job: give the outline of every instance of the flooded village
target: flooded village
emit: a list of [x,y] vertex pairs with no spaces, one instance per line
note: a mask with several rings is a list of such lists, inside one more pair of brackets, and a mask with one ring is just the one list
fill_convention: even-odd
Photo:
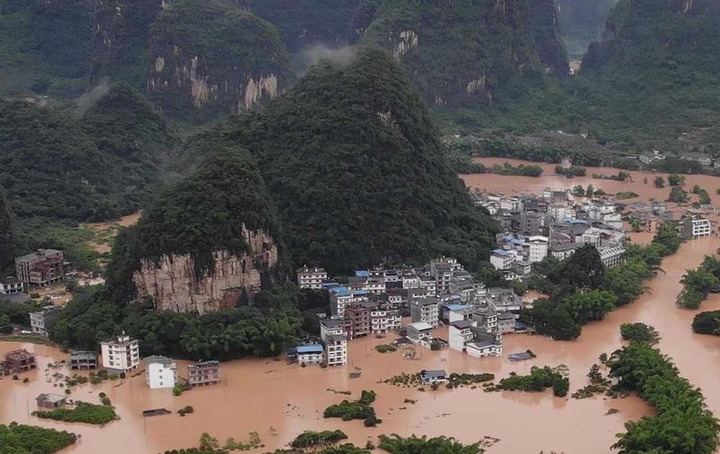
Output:
[[[72,356],[53,347],[19,342],[0,342],[0,357],[14,357],[23,350],[33,357],[35,367],[11,372],[0,380],[0,419],[80,433],[81,439],[62,453],[150,453],[196,446],[203,431],[221,440],[231,437],[243,441],[257,431],[264,446],[257,453],[284,447],[304,430],[343,430],[358,447],[382,434],[452,436],[463,442],[487,441],[489,453],[607,453],[626,423],[654,412],[634,394],[618,400],[603,396],[581,399],[553,397],[552,393],[485,392],[480,388],[432,389],[400,388],[382,382],[398,374],[435,370],[450,373],[493,373],[498,381],[512,373],[527,374],[532,366],[568,366],[571,393],[587,384],[587,372],[602,353],[610,353],[621,346],[620,324],[640,321],[654,326],[660,333],[659,350],[673,358],[682,376],[703,390],[710,410],[720,415],[720,397],[715,378],[720,366],[720,339],[694,334],[690,326],[695,312],[675,306],[682,275],[718,249],[718,214],[713,206],[665,203],[671,188],[652,185],[656,175],[635,171],[627,181],[554,175],[553,166],[543,165],[544,175],[537,178],[488,174],[462,176],[477,198],[505,227],[490,258],[493,266],[506,280],[521,281],[533,264],[548,256],[565,259],[582,244],[595,244],[608,268],[620,263],[627,243],[647,244],[661,222],[679,221],[687,240],[676,254],[664,258],[661,273],[646,283],[648,289],[636,302],[610,312],[604,320],[587,324],[578,340],[558,341],[532,334],[516,319],[520,308],[534,299],[482,285],[451,258],[439,258],[422,267],[385,270],[359,270],[353,276],[331,279],[319,268],[300,269],[298,285],[329,292],[330,313],[319,314],[320,336],[291,350],[290,358],[237,360],[209,366],[168,358],[141,358],[134,340],[122,337],[97,347],[103,365],[123,374],[115,379],[66,387],[65,376],[89,375],[92,370],[71,370]],[[103,392],[112,402],[120,419],[100,426],[50,421],[32,416],[42,394],[98,403]],[[374,406],[382,423],[375,427],[364,427],[362,422],[323,418],[324,408],[370,388],[378,394]],[[688,190],[697,184],[714,196],[720,185],[720,178],[689,174],[683,184]],[[206,367],[214,369],[212,384],[194,387],[176,396],[172,386],[199,379]],[[577,185],[603,190],[606,196],[591,199],[572,194]],[[720,310],[720,295],[712,293],[700,310]],[[618,169],[588,168],[588,175],[616,175]],[[122,355],[112,353],[129,350],[130,363],[109,363]],[[510,355],[531,351],[534,357],[511,362]],[[144,417],[144,411],[165,408],[170,414]],[[483,158],[484,165],[521,161]],[[616,194],[631,192],[638,196],[619,200]],[[394,344],[395,350],[381,353],[379,347]],[[191,406],[193,413],[180,416],[178,410]],[[92,363],[91,353],[74,357]],[[638,224],[631,227],[628,213]]]

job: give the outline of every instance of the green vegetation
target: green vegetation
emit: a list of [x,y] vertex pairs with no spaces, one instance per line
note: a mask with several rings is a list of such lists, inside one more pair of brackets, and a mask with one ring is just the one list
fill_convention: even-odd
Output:
[[306,431],[296,437],[289,445],[293,448],[313,448],[335,444],[348,438],[346,434],[340,430],[328,431],[317,432],[313,431]]
[[491,173],[502,175],[523,176],[538,177],[542,175],[543,171],[542,167],[535,165],[527,165],[521,164],[515,167],[507,162],[501,165],[499,164],[494,165],[489,171]]
[[[323,264],[330,273],[346,272],[369,264],[423,262],[440,255],[455,256],[470,269],[475,269],[488,255],[497,227],[484,210],[474,207],[462,182],[451,169],[428,112],[391,56],[378,50],[361,50],[346,67],[326,62],[313,68],[285,95],[269,105],[252,120],[245,117],[235,119],[226,131],[237,142],[246,142],[259,158],[265,181],[278,209],[285,238],[294,263]],[[340,88],[342,95],[328,96],[330,86]],[[365,222],[356,222],[361,212]]]
[[304,304],[294,287],[277,286],[269,291],[262,291],[254,296],[254,305],[222,310],[200,316],[188,313],[156,312],[151,301],[139,301],[125,306],[112,303],[102,287],[83,288],[65,307],[51,331],[51,339],[60,345],[83,350],[93,350],[102,341],[123,330],[129,335],[140,340],[141,355],[147,356],[156,354],[188,359],[215,358],[222,361],[249,356],[276,356],[296,343],[302,320],[297,308]]
[[681,280],[683,285],[683,289],[677,297],[677,306],[689,309],[698,309],[703,301],[706,299],[710,291],[715,291],[720,285],[720,261],[717,257],[706,256],[700,266],[696,269],[688,270]]
[[637,193],[630,191],[621,191],[623,192],[619,192],[614,196],[618,199],[621,200],[625,200],[629,199],[636,198],[639,196]]
[[5,187],[10,207],[17,216],[22,218],[35,216],[70,219],[80,221],[101,221],[136,211],[141,205],[142,199],[135,188],[125,186],[132,182],[122,173],[113,168],[122,162],[99,151],[91,139],[85,134],[77,123],[47,109],[20,101],[0,101],[0,155],[4,165],[0,169],[0,183]]
[[5,189],[0,185],[0,273],[6,269],[12,269],[14,265],[15,249],[15,228],[12,215],[6,199]]
[[694,332],[700,334],[705,334],[720,335],[720,310],[714,311],[703,312],[696,314],[693,320],[692,327]]
[[381,344],[383,345],[379,345],[375,346],[375,350],[380,353],[389,353],[397,351],[396,347],[390,344]]
[[93,10],[91,2],[71,0],[61,0],[50,2],[39,0],[5,1],[0,4],[0,29],[3,39],[0,43],[0,93],[1,97],[16,96],[43,96],[68,98],[80,95],[88,85],[93,53]]
[[[188,177],[162,191],[151,206],[146,210],[136,225],[121,231],[117,238],[107,273],[108,286],[116,301],[124,302],[134,298],[136,290],[132,274],[141,268],[143,259],[157,264],[165,256],[189,254],[194,263],[196,279],[214,271],[214,253],[221,250],[239,256],[250,252],[250,245],[246,242],[244,229],[253,232],[264,231],[277,242],[281,241],[273,207],[253,158],[243,149],[231,145],[225,140],[220,139],[206,144],[215,151]],[[272,279],[275,270],[267,268],[261,280],[267,285]]]
[[664,188],[665,184],[665,181],[663,177],[661,176],[657,176],[654,180],[654,186],[657,188]]
[[689,199],[687,191],[677,186],[672,188],[669,196],[667,200],[668,202],[679,203],[687,203]]
[[424,436],[420,438],[414,435],[408,438],[403,438],[397,435],[388,436],[380,435],[378,448],[386,451],[391,454],[482,454],[484,451],[478,442],[470,445],[463,445],[453,438],[444,436],[431,438]]
[[52,454],[60,451],[76,442],[77,438],[76,434],[62,431],[34,426],[23,425],[13,422],[7,425],[0,425],[0,444],[3,453],[12,454]]
[[621,337],[625,340],[633,342],[641,342],[650,345],[654,345],[660,340],[659,333],[652,326],[642,323],[626,323],[621,325],[620,329],[621,333]]
[[511,372],[510,377],[502,379],[496,385],[485,388],[487,392],[503,390],[510,391],[541,392],[548,388],[552,388],[554,396],[561,397],[566,396],[569,390],[569,380],[567,377],[567,369],[564,365],[553,368],[548,366],[542,367],[533,366],[530,371],[530,375],[521,376]]
[[207,433],[203,433],[200,438],[200,451],[206,451],[213,452],[213,450],[219,450],[219,452],[224,453],[235,451],[247,451],[257,449],[262,446],[262,442],[258,432],[251,432],[247,441],[243,442],[239,442],[232,438],[228,438],[222,446],[220,444],[218,440]]
[[678,186],[683,186],[685,181],[685,177],[680,175],[674,174],[670,174],[668,177],[668,184],[673,187]]
[[59,408],[51,410],[43,410],[33,411],[31,415],[44,419],[50,419],[67,422],[78,422],[99,425],[104,425],[118,418],[112,406],[104,405],[97,405],[84,402],[76,401],[74,408]]
[[[467,110],[467,117],[474,114],[472,107],[484,107],[491,111],[496,106],[506,105],[527,95],[531,90],[543,88],[546,83],[545,66],[562,71],[567,64],[561,45],[554,37],[554,29],[537,29],[541,26],[553,27],[554,9],[546,2],[535,10],[546,9],[540,13],[548,13],[551,20],[531,22],[530,1],[504,2],[499,7],[489,2],[457,2],[450,6],[442,3],[419,3],[408,0],[391,0],[380,3],[370,24],[361,39],[361,43],[379,46],[395,53],[428,104],[443,110],[460,107]],[[548,64],[543,65],[536,51],[536,45],[544,45],[542,55],[548,58]],[[463,121],[464,110],[448,112]]]
[[626,433],[618,435],[619,439],[613,448],[624,454],[647,452],[682,454],[710,454],[715,452],[718,444],[718,421],[707,408],[700,390],[691,386],[687,380],[679,376],[676,368],[667,356],[645,343],[630,342],[630,345],[614,352],[609,359],[610,376],[617,380],[617,389],[627,392],[634,391],[655,409],[657,415],[644,417],[639,420],[626,423]]
[[356,401],[343,400],[340,404],[332,405],[326,408],[323,415],[324,418],[342,418],[343,422],[356,419],[363,419],[365,427],[374,427],[382,421],[376,417],[375,410],[371,405],[374,401],[376,397],[376,393],[371,390],[369,391],[363,390],[360,399]]
[[677,251],[680,241],[677,231],[670,225],[663,225],[649,246],[643,247],[634,245],[627,248],[624,263],[613,268],[605,270],[597,251],[592,245],[585,245],[563,263],[549,258],[533,266],[533,273],[528,280],[528,286],[550,295],[548,299],[542,299],[535,301],[532,309],[521,312],[521,321],[533,327],[537,332],[559,340],[568,340],[577,338],[581,333],[581,326],[594,320],[602,320],[606,314],[617,307],[631,303],[644,292],[643,282],[662,270],[659,267],[663,256],[669,255]]
[[577,176],[586,176],[587,172],[585,168],[573,165],[567,168],[560,166],[555,166],[555,173],[558,175],[562,175],[568,177],[566,178],[571,178]]
[[609,389],[611,384],[611,381],[605,378],[600,370],[600,366],[593,363],[587,376],[589,378],[590,384],[580,389],[571,395],[572,398],[579,399],[589,398],[596,394],[606,393]]
[[175,397],[179,396],[183,393],[185,389],[183,385],[178,383],[173,387],[172,392]]
[[711,203],[711,199],[708,193],[705,189],[699,187],[699,185],[694,185],[692,191],[692,193],[698,195],[699,197],[699,204],[709,204]]
[[[209,120],[242,110],[255,108],[261,100],[268,100],[280,93],[292,79],[286,50],[275,27],[237,5],[217,0],[199,2],[192,0],[173,1],[172,7],[162,9],[150,29],[149,59],[152,65],[148,83],[148,97],[162,107],[168,116],[188,120]],[[260,78],[270,80],[271,76],[274,81],[267,84]]]

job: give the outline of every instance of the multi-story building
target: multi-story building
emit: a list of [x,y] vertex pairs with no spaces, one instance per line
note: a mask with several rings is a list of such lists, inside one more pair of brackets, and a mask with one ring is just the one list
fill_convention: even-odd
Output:
[[451,349],[464,352],[466,343],[470,341],[475,337],[471,329],[474,323],[469,320],[459,320],[450,324],[448,338],[449,336],[448,344]]
[[342,320],[336,319],[324,319],[320,321],[320,332],[321,338],[324,342],[328,336],[335,335],[341,335],[345,334],[344,324]]
[[610,268],[617,266],[623,263],[626,250],[623,246],[616,246],[612,247],[602,248],[599,251],[602,263],[605,267]]
[[498,314],[494,307],[490,303],[490,305],[481,306],[476,309],[472,317],[474,324],[478,329],[485,333],[493,333],[497,332],[498,320]]
[[418,322],[416,323],[412,323],[407,326],[407,337],[411,342],[420,344],[428,346],[430,344],[432,337],[432,331],[433,327],[429,324],[424,322]]
[[413,299],[410,303],[410,310],[412,322],[415,323],[421,322],[429,324],[433,329],[439,325],[439,300],[434,297],[426,297],[424,298],[419,298]]
[[497,332],[502,334],[509,333],[514,333],[515,329],[516,317],[510,312],[504,312],[497,315]]
[[324,356],[324,350],[323,345],[319,344],[304,344],[296,347],[297,362],[301,365],[319,364],[323,362]]
[[532,264],[532,263],[536,263],[541,261],[547,257],[548,253],[549,240],[548,237],[538,235],[529,237],[527,242],[528,246],[528,262]]
[[49,305],[44,307],[43,307],[41,311],[30,313],[30,323],[32,332],[46,337],[49,335],[48,331],[54,324],[60,314],[61,308],[55,306]]
[[192,386],[198,386],[211,385],[220,383],[221,376],[220,371],[220,365],[219,361],[213,361],[202,361],[188,365],[188,383]]
[[17,279],[25,284],[26,288],[33,288],[45,286],[64,280],[64,255],[62,251],[51,249],[39,249],[35,252],[15,259],[16,275]]
[[582,243],[572,243],[568,244],[562,244],[556,245],[551,247],[550,255],[562,261],[574,254],[576,250],[582,246]]
[[70,370],[82,370],[97,369],[98,365],[98,356],[96,352],[88,351],[77,351],[71,353],[69,359]]
[[101,344],[101,352],[103,367],[110,370],[125,373],[135,369],[140,365],[139,346],[138,341],[123,334]]
[[321,289],[323,281],[327,279],[328,276],[326,271],[322,268],[309,268],[306,266],[297,270],[298,285],[300,289]]
[[7,277],[5,278],[0,278],[0,295],[10,295],[15,294],[22,293],[24,289],[24,283],[13,277]]
[[418,287],[419,288],[427,290],[428,294],[433,295],[437,295],[438,289],[437,282],[434,277],[430,276],[420,276],[420,283]]
[[501,356],[503,351],[502,346],[502,335],[498,333],[494,334],[475,333],[475,335],[472,341],[466,343],[465,350],[469,356],[479,358],[489,356]]
[[515,264],[518,255],[516,251],[512,250],[496,249],[491,252],[490,261],[496,270],[501,271],[505,273],[511,274],[515,268]]
[[326,362],[328,366],[339,366],[347,364],[347,337],[340,335],[329,335],[325,340],[325,352]]
[[144,359],[144,361],[146,372],[146,382],[149,388],[152,389],[173,388],[177,383],[177,364],[173,359],[163,356],[151,356]]
[[36,362],[35,355],[24,349],[18,349],[6,353],[5,358],[8,368],[16,373],[27,371],[36,368]]
[[370,333],[371,311],[374,306],[372,303],[366,302],[356,302],[358,303],[353,303],[346,307],[344,314],[345,332],[350,339],[367,336]]
[[387,306],[381,305],[376,305],[370,312],[370,330],[373,335],[383,335],[393,331],[399,330],[401,325],[401,316],[398,310],[389,309]]
[[344,317],[345,313],[345,308],[351,303],[363,301],[367,301],[367,292],[360,290],[356,290],[352,291],[346,287],[340,286],[329,288],[331,311],[332,316],[340,318]]
[[710,222],[708,219],[698,216],[691,216],[693,217],[688,217],[682,220],[682,233],[685,238],[693,239],[710,236],[712,232],[712,227]]

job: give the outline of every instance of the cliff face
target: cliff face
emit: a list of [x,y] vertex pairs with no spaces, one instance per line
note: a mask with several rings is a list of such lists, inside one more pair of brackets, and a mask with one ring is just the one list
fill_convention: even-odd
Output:
[[274,26],[250,13],[215,0],[200,2],[189,0],[180,0],[164,7],[151,28],[149,77],[147,87],[149,97],[160,105],[168,116],[206,118],[253,109],[278,96],[292,79],[286,51]]
[[95,31],[94,42],[95,54],[93,64],[93,75],[95,79],[107,76],[127,82],[137,89],[144,88],[147,75],[147,51],[149,44],[149,28],[167,0],[97,0],[94,13]]
[[9,267],[13,264],[14,254],[14,238],[13,225],[10,211],[6,201],[4,188],[0,185],[0,273],[7,267]]
[[578,59],[586,52],[589,44],[600,39],[611,8],[616,4],[618,0],[556,0],[556,6],[567,50],[571,58]]
[[148,296],[154,299],[157,310],[169,310],[177,312],[193,312],[201,314],[236,306],[263,288],[263,283],[271,280],[270,272],[278,265],[278,248],[273,239],[265,232],[251,232],[243,229],[249,248],[246,254],[238,255],[225,251],[214,251],[212,271],[206,271],[200,276],[195,276],[196,264],[191,255],[163,255],[158,262],[144,259],[139,270],[134,273],[133,280],[141,297]]
[[187,178],[165,188],[145,211],[136,225],[121,232],[116,240],[107,272],[108,287],[116,302],[126,302],[137,297],[152,297],[158,310],[204,313],[248,301],[257,291],[270,288],[274,280],[284,277],[286,272],[282,240],[274,209],[254,160],[247,151],[220,136],[203,135],[195,144],[195,149],[207,158]]
[[380,5],[375,12],[373,20],[361,39],[362,43],[375,45],[388,49],[410,74],[417,87],[428,102],[435,107],[456,107],[500,103],[523,96],[529,88],[543,84],[544,68],[536,52],[532,29],[530,8],[528,0],[491,2],[476,0],[465,0],[425,2],[410,0],[388,0]]
[[534,0],[530,2],[530,28],[533,41],[538,57],[545,67],[547,73],[553,74],[558,77],[563,77],[569,74],[569,68],[568,59],[561,31],[560,23],[555,5],[555,0]]

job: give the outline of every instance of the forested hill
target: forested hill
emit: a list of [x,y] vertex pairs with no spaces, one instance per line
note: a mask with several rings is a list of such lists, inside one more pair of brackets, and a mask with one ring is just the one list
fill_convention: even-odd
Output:
[[11,213],[6,200],[4,187],[0,186],[0,273],[4,271],[6,267],[12,266],[14,255],[14,227]]
[[[281,262],[271,270],[263,270],[271,274],[285,270],[285,252],[276,212],[254,158],[244,149],[220,136],[205,136],[197,144],[199,152],[207,155],[201,165],[186,178],[165,188],[144,212],[137,225],[125,230],[117,240],[108,270],[108,285],[117,300],[127,301],[134,293],[133,273],[141,269],[141,259],[159,263],[164,256],[187,255],[194,261],[196,277],[214,272],[214,252],[225,251],[238,257],[251,251],[244,232],[262,232],[278,246]],[[270,281],[273,275],[263,276]],[[262,251],[253,251],[260,256]]]
[[171,139],[162,119],[158,117],[139,96],[121,87],[112,89],[79,121],[66,114],[23,101],[0,101],[0,185],[5,187],[10,207],[20,218],[41,217],[86,221],[98,221],[109,220],[136,211],[146,203],[149,189],[157,175],[154,163],[161,148],[172,146]]
[[174,0],[171,4],[163,8],[150,28],[150,69],[147,85],[149,98],[159,104],[168,116],[190,120],[211,120],[223,115],[253,109],[281,94],[293,78],[290,70],[287,52],[274,25],[229,2],[217,0]]
[[288,93],[263,109],[251,123],[239,122],[235,137],[248,137],[258,156],[265,180],[278,209],[294,264],[324,264],[332,273],[385,262],[423,261],[441,254],[454,255],[471,268],[486,258],[497,228],[488,215],[473,207],[466,188],[449,166],[427,109],[392,56],[381,50],[360,50],[347,67],[326,61],[310,70]]
[[[388,49],[409,73],[419,91],[430,105],[438,108],[447,107],[501,105],[520,99],[530,91],[544,86],[546,67],[552,72],[562,72],[567,66],[561,41],[557,40],[552,2],[538,0],[531,15],[529,0],[495,2],[474,0],[420,2],[416,0],[387,0],[379,6],[361,41]],[[539,54],[548,59],[544,65]],[[535,46],[541,46],[540,53]]]
[[717,29],[720,22],[720,3],[716,0],[620,0],[610,14],[602,42],[592,44],[583,61],[577,93],[590,107],[597,123],[608,135],[615,136],[626,133],[632,141],[649,143],[661,149],[668,149],[662,141],[678,140],[683,132],[689,134],[679,140],[682,150],[717,142],[720,137],[717,119],[720,114],[720,34]]

